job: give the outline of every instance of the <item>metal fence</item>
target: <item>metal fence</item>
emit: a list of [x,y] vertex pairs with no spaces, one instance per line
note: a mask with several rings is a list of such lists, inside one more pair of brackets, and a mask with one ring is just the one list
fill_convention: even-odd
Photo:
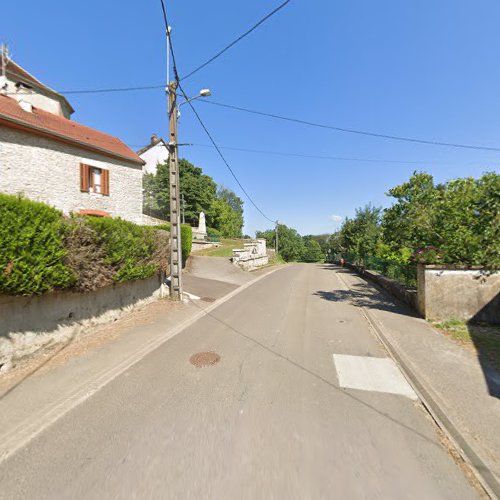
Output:
[[403,263],[392,260],[383,259],[372,256],[364,257],[351,253],[347,253],[344,258],[350,263],[365,269],[376,271],[387,277],[395,280],[407,286],[415,287],[417,283],[417,266],[416,262],[411,262]]

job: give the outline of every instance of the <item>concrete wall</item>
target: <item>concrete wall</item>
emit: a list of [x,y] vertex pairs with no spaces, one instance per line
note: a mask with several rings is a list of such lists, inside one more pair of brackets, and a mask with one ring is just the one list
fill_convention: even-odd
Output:
[[493,273],[479,269],[452,269],[439,266],[430,266],[419,265],[418,274],[418,310],[426,319],[437,320],[442,320],[454,318],[466,320],[482,321],[500,324],[500,272]]
[[[21,193],[28,198],[47,203],[67,213],[73,211],[78,212],[82,209],[93,209],[108,212],[114,217],[119,217],[137,223],[142,223],[142,168],[136,166],[73,146],[57,142],[22,131],[0,126],[0,192],[14,195]],[[109,170],[110,196],[80,191],[80,163],[84,163],[97,167]]]
[[64,340],[82,328],[114,320],[126,312],[138,306],[159,298],[164,290],[158,275],[148,279],[112,285],[92,292],[83,292],[61,291],[38,296],[25,297],[0,295],[0,369],[11,364],[13,359],[22,357],[47,344]]

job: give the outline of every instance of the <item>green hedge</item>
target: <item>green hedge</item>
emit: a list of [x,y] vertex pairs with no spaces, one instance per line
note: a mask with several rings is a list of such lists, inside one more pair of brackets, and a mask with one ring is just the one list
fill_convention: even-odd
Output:
[[67,252],[64,243],[66,228],[61,212],[47,205],[14,196],[0,194],[0,293],[26,295],[39,294],[50,290],[71,287],[78,279],[65,262]]
[[208,227],[207,230],[207,235],[208,241],[215,242],[220,242],[222,235],[221,231],[217,230],[218,229]]
[[[192,247],[192,227],[188,224],[181,224],[181,234],[182,256],[183,267],[191,253]],[[170,232],[170,223],[166,223],[157,226],[153,226],[154,229],[160,229],[165,230]]]
[[98,217],[86,217],[86,222],[98,234],[98,241],[104,248],[106,253],[105,262],[113,267],[115,271],[114,280],[120,282],[149,278],[154,275],[157,270],[157,266],[153,259],[155,251],[155,232],[151,227],[138,225],[118,218]]
[[[66,217],[59,211],[45,204],[14,196],[0,195],[0,294],[25,295],[41,294],[52,290],[68,288],[87,291],[118,282],[148,278],[160,271],[166,271],[168,264],[168,238],[165,232],[119,219],[91,217]],[[190,245],[187,231],[184,227],[186,250]]]

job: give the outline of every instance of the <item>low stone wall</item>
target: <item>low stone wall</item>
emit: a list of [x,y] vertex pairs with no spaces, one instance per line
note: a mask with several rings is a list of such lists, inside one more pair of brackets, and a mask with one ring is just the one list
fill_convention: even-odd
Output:
[[404,302],[417,311],[417,290],[412,288],[406,287],[395,280],[387,277],[375,271],[363,269],[346,262],[346,266],[354,270],[363,276],[378,284],[382,288],[395,297]]
[[153,226],[161,225],[169,223],[168,222],[168,221],[149,216],[150,215],[142,214],[142,221],[144,225]]
[[158,275],[148,279],[117,284],[90,292],[61,291],[30,297],[0,295],[0,370],[4,371],[10,368],[14,360],[29,354],[48,344],[60,342],[72,337],[84,328],[97,324],[115,320],[124,313],[161,297],[165,290]]
[[249,243],[245,243],[243,249],[233,249],[233,256],[232,260],[233,264],[237,265],[243,269],[248,271],[269,264],[269,258],[266,251],[266,241],[263,239],[258,239]]
[[216,247],[220,246],[220,243],[216,242],[212,242],[200,241],[193,240],[192,243],[192,252],[193,252],[209,248]]
[[419,265],[417,277],[418,281],[418,299],[417,306],[418,310],[426,319],[443,320],[455,318],[465,320],[482,321],[491,323],[500,324],[500,271],[492,272],[479,268],[465,269],[431,265]]

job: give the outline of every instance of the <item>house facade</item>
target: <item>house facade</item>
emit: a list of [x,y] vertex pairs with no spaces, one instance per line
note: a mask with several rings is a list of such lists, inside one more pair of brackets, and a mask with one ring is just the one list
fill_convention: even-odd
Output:
[[49,204],[68,214],[72,212],[91,215],[119,217],[137,223],[142,224],[142,181],[144,161],[119,139],[71,120],[73,109],[64,97],[43,84],[9,58],[0,80],[0,193],[19,195]]
[[150,143],[138,151],[137,152],[138,156],[145,162],[143,169],[143,173],[156,174],[157,166],[164,163],[168,160],[168,146],[162,138],[158,138],[154,133],[151,137]]

